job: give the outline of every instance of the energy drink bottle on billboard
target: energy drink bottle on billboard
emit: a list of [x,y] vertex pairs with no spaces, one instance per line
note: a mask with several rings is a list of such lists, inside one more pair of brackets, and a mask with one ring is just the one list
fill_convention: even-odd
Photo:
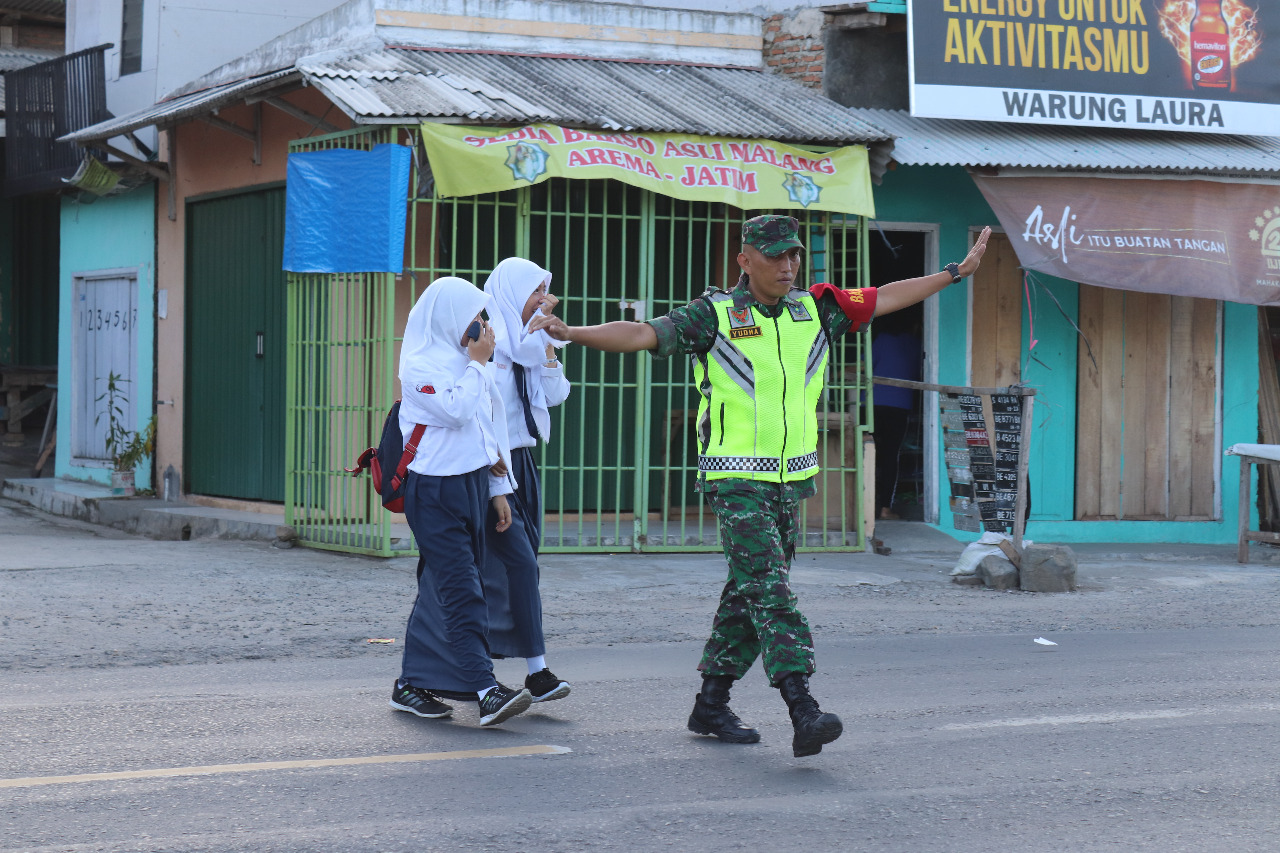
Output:
[[1222,14],[1220,0],[1198,0],[1196,4],[1196,14],[1192,22],[1190,36],[1190,55],[1193,84],[1195,88],[1224,89],[1231,87],[1230,35],[1228,25]]

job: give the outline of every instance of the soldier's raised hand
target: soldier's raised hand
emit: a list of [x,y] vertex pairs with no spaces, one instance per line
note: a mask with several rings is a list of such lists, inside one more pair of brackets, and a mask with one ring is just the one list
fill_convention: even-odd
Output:
[[983,228],[973,246],[965,258],[959,265],[959,274],[963,277],[969,277],[980,265],[981,260],[986,250],[987,244],[992,229],[988,226]]

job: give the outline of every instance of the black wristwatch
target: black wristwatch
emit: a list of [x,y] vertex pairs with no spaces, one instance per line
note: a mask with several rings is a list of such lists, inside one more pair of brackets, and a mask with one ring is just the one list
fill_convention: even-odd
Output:
[[951,283],[954,284],[959,282],[963,279],[959,271],[959,264],[952,262],[944,265],[944,270],[951,275]]

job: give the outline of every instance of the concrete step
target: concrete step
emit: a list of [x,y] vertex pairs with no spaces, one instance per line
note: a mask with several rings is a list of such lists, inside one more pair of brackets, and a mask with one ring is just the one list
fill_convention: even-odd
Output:
[[21,502],[51,514],[107,526],[156,539],[176,540],[210,538],[273,541],[291,536],[283,536],[284,512],[254,512],[197,506],[146,497],[125,497],[114,495],[108,486],[51,478],[33,479],[6,479],[0,492],[6,498]]

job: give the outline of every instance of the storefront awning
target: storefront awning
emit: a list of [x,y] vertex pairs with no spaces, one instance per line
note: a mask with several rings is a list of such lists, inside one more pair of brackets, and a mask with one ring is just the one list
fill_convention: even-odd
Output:
[[1012,168],[1061,171],[1095,171],[1105,174],[1143,172],[1270,176],[1280,180],[1280,138],[1005,123],[913,117],[903,110],[851,109],[850,114],[893,135],[892,159],[902,165],[923,166],[953,165],[1004,171]]
[[[358,125],[385,124],[415,125],[424,120],[467,125],[513,126],[540,123],[618,132],[675,133],[748,139],[766,139],[801,145],[839,146],[857,143],[877,147],[888,145],[890,135],[812,89],[760,69],[654,62],[501,54],[451,50],[385,47],[345,56],[304,56],[289,67],[182,95],[143,110],[62,137],[84,145],[148,125],[163,127],[216,110],[259,92],[296,80],[319,89]],[[882,164],[885,158],[872,151],[871,164]]]
[[890,135],[858,118],[820,92],[761,69],[650,62],[389,47],[339,59],[301,60],[297,67],[357,123],[413,123],[414,119],[452,120],[462,124],[499,124],[510,126],[540,122],[613,131],[682,133],[741,138],[766,138],[790,143],[833,145],[887,141]]
[[851,112],[895,135],[891,159],[906,166],[966,166],[1009,236],[1022,267],[1095,286],[1259,304],[1280,304],[1280,138],[1108,129],[919,118],[902,111],[856,109]]

